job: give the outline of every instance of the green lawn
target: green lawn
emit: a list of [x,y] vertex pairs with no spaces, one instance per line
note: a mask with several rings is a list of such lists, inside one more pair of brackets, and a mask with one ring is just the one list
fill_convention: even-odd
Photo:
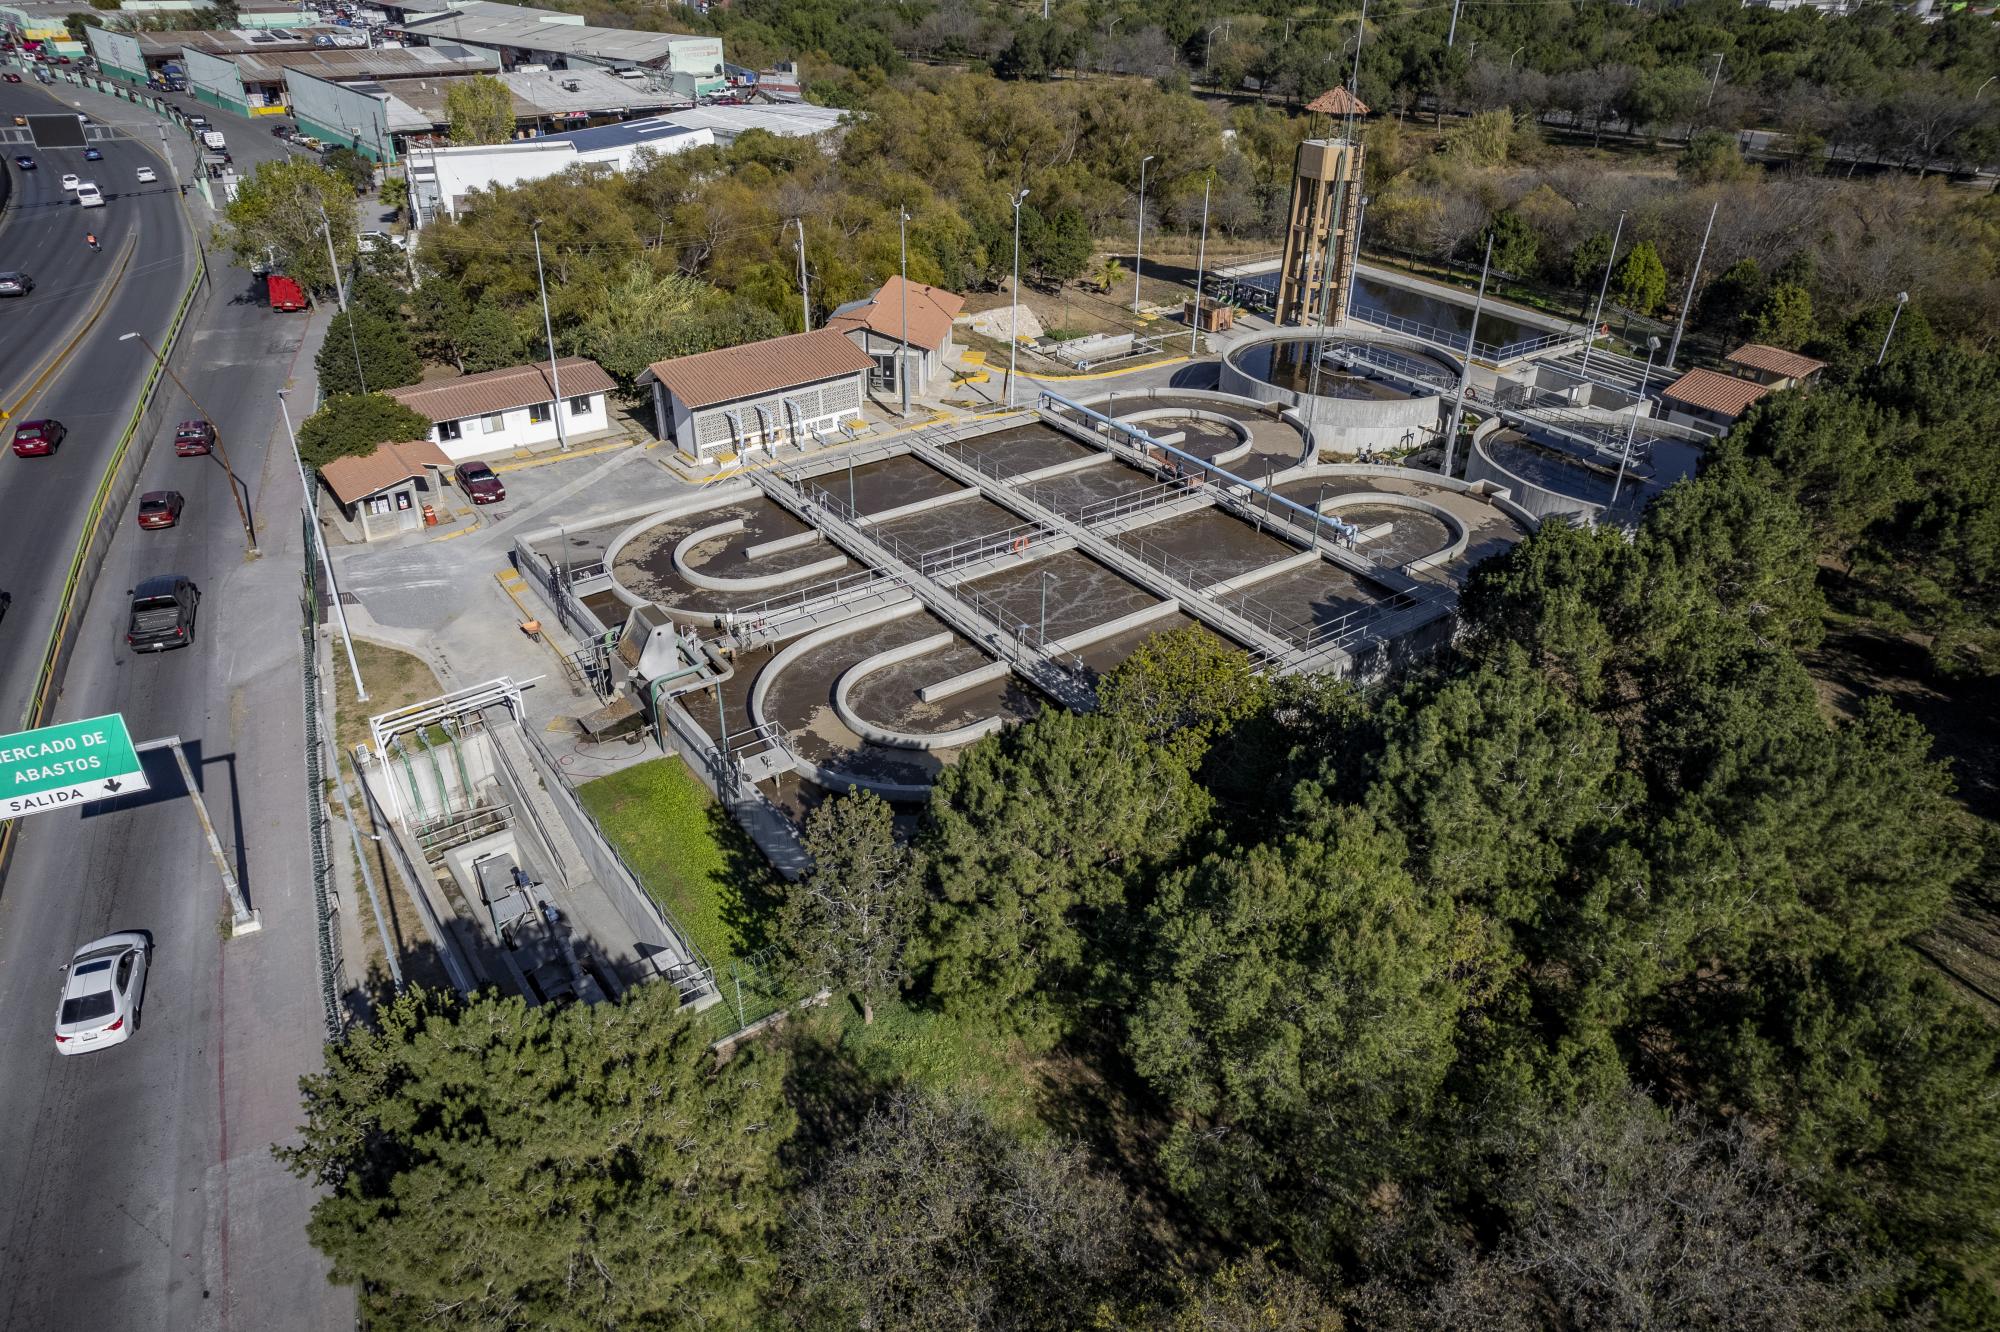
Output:
[[667,757],[642,763],[577,787],[578,796],[656,900],[716,968],[761,946],[758,926],[769,897],[772,872],[747,838],[678,757]]
[[[849,998],[837,994],[825,1008],[795,1011],[801,1035],[844,1057],[841,1061],[878,1087],[910,1086],[937,1091],[956,1091],[981,1103],[998,1123],[1030,1136],[1045,1132],[1040,1101],[1048,1089],[1043,1065],[1020,1042],[981,1023],[956,1019],[942,1012],[893,999],[877,1004],[874,1023],[866,1026]],[[808,1080],[814,1076],[808,1059],[795,1068],[794,1076]]]

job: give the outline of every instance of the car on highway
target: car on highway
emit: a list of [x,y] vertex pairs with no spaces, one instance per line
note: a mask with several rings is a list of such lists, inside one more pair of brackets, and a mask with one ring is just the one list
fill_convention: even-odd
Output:
[[0,297],[11,296],[27,296],[33,289],[34,283],[32,277],[25,272],[13,271],[0,271]]
[[15,429],[12,441],[13,452],[19,457],[47,456],[53,453],[66,436],[66,427],[53,417],[22,422]]
[[95,181],[82,181],[77,187],[76,192],[78,204],[84,208],[105,207],[105,199]]
[[93,146],[94,147],[87,147],[84,152],[84,160],[89,161],[100,161],[104,158],[101,150]]
[[130,609],[126,641],[136,651],[162,651],[191,644],[200,596],[197,586],[185,575],[160,575],[144,580],[131,591]]
[[180,422],[175,429],[174,442],[176,455],[184,457],[201,456],[211,453],[215,438],[214,426],[204,418]]
[[137,180],[141,183],[152,183],[157,181],[157,175],[154,169],[149,166],[142,166],[137,169]]
[[183,497],[178,491],[162,490],[144,493],[141,497],[137,512],[137,525],[143,529],[163,529],[175,526],[181,514],[184,503]]
[[22,80],[19,74],[12,72],[7,72],[4,77],[6,82],[13,83],[20,83]]
[[61,178],[60,185],[66,191],[75,191],[82,182],[80,177],[72,173],[66,173]]
[[460,488],[476,506],[505,500],[506,492],[502,481],[484,461],[473,460],[458,464],[454,470],[455,479]]
[[139,1021],[152,942],[145,933],[133,931],[104,936],[81,946],[66,966],[54,1031],[57,1052],[66,1055],[82,1054],[119,1044],[129,1039]]
[[27,155],[17,155],[13,160],[18,168],[24,171],[37,170],[37,165],[35,159]]

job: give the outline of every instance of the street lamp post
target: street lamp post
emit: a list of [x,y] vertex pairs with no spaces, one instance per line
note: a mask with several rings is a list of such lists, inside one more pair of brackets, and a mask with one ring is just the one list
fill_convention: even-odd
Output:
[[1510,55],[1507,67],[1508,71],[1512,71],[1515,59],[1525,50],[1525,44],[1516,48]]
[[277,395],[302,488],[302,499],[306,520],[312,534],[319,562],[326,574],[336,615],[359,700],[365,702],[368,697],[358,665],[338,588],[335,572],[326,551],[316,515],[316,497],[305,470],[289,414],[287,396],[289,390],[280,388]]
[[899,206],[899,238],[901,293],[901,346],[897,363],[902,415],[907,417],[910,409],[908,378],[908,361],[909,351],[907,321],[908,289],[907,264],[907,223],[910,218],[906,208]]
[[1900,291],[1897,295],[1890,325],[1886,333],[1875,364],[1879,366],[1883,364],[1903,308],[1909,300],[1908,291]]
[[802,318],[804,331],[810,331],[812,327],[810,313],[808,280],[804,244],[803,217],[795,218],[797,229],[797,248],[799,267],[799,277],[801,288]]
[[[1668,373],[1672,371],[1689,312],[1695,296],[1696,286],[1719,207],[1719,202],[1712,206],[1711,212],[1690,278],[1686,295],[1681,305],[1665,368]],[[1642,384],[1641,393],[1645,392],[1649,385]]]
[[[1607,513],[1616,506],[1633,447],[1639,413],[1635,408],[1629,419],[1627,436]],[[1648,338],[1648,352],[1646,380],[1650,381],[1650,372],[1653,358],[1661,343],[1656,335]]]
[[331,277],[335,286],[338,308],[343,313],[348,311],[336,253],[330,230],[330,221],[323,205],[320,210],[323,233],[328,250]]
[[245,536],[247,550],[253,556],[259,553],[251,521],[248,515],[224,446],[220,431],[215,429],[214,419],[207,412],[179,378],[171,366],[144,335],[136,331],[120,335],[119,342],[137,339],[210,427],[213,449],[225,468],[225,474]]
[[1463,370],[1448,424],[1442,475],[1448,479],[1452,476],[1455,460],[1455,448],[1477,344],[1477,329],[1489,272],[1493,238],[1489,233],[1480,283],[1474,306],[1471,326],[1467,335],[1467,345]]
[[538,287],[543,312],[551,381],[554,400],[551,404],[557,431],[559,449],[566,451],[569,447],[562,419],[564,400],[561,388],[545,282],[539,234],[542,219],[534,219],[531,224],[537,268]]
[[1061,581],[1045,568],[1041,571],[1040,590],[1040,621],[1037,648],[1046,650],[1046,623],[1048,587],[1052,582],[1059,586]]
[[2000,79],[2000,75],[1990,76],[1990,77],[1982,83],[1976,91],[1972,102],[1976,105],[1988,86]]
[[1194,316],[1191,322],[1189,354],[1191,358],[1196,354],[1200,325],[1203,285],[1205,274],[1205,252],[1208,224],[1210,191],[1213,177],[1204,181],[1201,235],[1198,251],[1198,267],[1194,303]]
[[1616,259],[1619,242],[1622,237],[1622,226],[1626,216],[1625,211],[1621,211],[1618,218],[1613,241],[1600,286],[1600,290],[1588,329],[1582,362],[1582,373],[1587,378],[1590,356],[1600,325],[1602,310],[1612,269]]
[[1021,205],[1030,192],[1024,187],[1014,195],[1012,202],[1014,217],[1013,256],[1013,274],[1010,292],[1010,318],[1009,363],[1006,395],[1008,408],[1014,407],[1018,340],[1018,297],[1019,275],[1020,223]]
[[1714,73],[1712,77],[1711,86],[1705,105],[1711,107],[1719,85],[1719,79],[1724,63],[1724,52],[1715,53],[1716,65]]
[[1454,45],[1456,26],[1458,21],[1462,0],[1454,0],[1450,21],[1447,40],[1448,49]]
[[1141,178],[1138,202],[1138,224],[1135,254],[1133,314],[1136,322],[1139,314],[1140,296],[1143,262],[1143,248],[1147,175],[1147,166],[1156,156],[1148,154],[1141,162]]

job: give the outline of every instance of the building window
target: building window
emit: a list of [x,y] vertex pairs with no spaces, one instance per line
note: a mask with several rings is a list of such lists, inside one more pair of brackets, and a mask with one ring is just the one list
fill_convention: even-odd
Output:
[[461,439],[461,422],[457,420],[445,420],[436,423],[436,432],[439,442],[449,442]]
[[569,398],[569,408],[572,416],[586,416],[592,413],[591,398],[587,396]]
[[540,424],[547,423],[551,418],[552,403],[536,403],[528,406],[528,417],[530,424]]
[[504,429],[504,414],[489,414],[481,417],[482,431],[488,434],[501,433]]
[[895,373],[896,353],[871,353],[874,364],[869,374],[869,384],[871,389],[879,391],[892,390],[896,388]]

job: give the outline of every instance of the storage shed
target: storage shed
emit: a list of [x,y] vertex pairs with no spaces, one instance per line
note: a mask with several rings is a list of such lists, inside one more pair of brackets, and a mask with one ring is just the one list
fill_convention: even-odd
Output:
[[876,362],[836,328],[822,329],[656,362],[638,377],[652,388],[657,429],[689,458],[709,461],[725,453],[827,442],[842,426],[859,420],[867,376]]

